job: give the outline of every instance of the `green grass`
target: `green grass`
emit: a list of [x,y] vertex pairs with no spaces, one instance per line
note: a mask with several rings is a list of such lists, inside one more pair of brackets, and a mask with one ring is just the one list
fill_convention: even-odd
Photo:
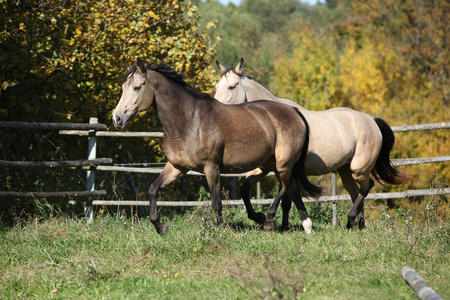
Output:
[[0,295],[2,299],[46,298],[85,299],[257,299],[353,299],[416,299],[414,292],[402,279],[400,271],[403,266],[411,266],[444,298],[450,298],[450,224],[442,222],[427,222],[426,226],[413,224],[396,218],[381,220],[367,220],[367,230],[350,231],[341,227],[334,229],[328,224],[319,225],[313,234],[307,235],[300,229],[300,222],[293,211],[292,229],[287,232],[264,232],[246,218],[245,212],[232,208],[225,208],[226,227],[218,230],[214,225],[214,217],[209,209],[204,209],[164,218],[171,228],[168,235],[160,238],[148,220],[107,215],[100,216],[91,224],[86,224],[82,219],[54,216],[42,221],[19,224],[0,233]]

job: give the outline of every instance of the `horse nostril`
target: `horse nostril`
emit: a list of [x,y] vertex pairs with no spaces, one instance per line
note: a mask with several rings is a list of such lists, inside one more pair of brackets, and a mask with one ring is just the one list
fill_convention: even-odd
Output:
[[115,125],[116,126],[121,126],[122,124],[122,118],[119,116],[114,116],[113,118],[113,122]]

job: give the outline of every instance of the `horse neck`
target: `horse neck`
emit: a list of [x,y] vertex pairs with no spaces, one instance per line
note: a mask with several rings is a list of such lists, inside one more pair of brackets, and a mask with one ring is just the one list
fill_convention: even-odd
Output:
[[272,92],[262,85],[256,81],[250,78],[246,77],[245,76],[243,80],[244,88],[246,95],[247,101],[251,101],[260,100],[262,99],[267,100],[278,101],[279,98],[275,96]]
[[264,86],[258,82],[250,78],[246,78],[244,87],[247,97],[247,101],[264,100],[269,100],[289,105],[298,108],[301,112],[306,111],[306,109],[301,106],[297,103],[289,99],[284,98],[280,98],[276,96],[268,89]]
[[182,131],[189,123],[194,113],[195,101],[194,97],[185,88],[170,80],[160,73],[153,71],[149,71],[149,80],[154,90],[154,100],[156,105],[158,116],[165,130],[170,131]]

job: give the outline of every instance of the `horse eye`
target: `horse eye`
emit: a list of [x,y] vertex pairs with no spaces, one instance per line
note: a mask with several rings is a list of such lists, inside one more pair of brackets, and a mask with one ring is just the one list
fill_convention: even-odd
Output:
[[141,88],[141,86],[135,86],[134,89],[135,91],[139,91]]
[[232,86],[229,86],[228,89],[231,90],[235,89],[236,87],[236,85]]

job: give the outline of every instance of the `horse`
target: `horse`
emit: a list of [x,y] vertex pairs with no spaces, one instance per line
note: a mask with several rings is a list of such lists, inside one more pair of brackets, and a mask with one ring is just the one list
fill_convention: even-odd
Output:
[[[304,193],[316,198],[321,194],[321,188],[309,182],[305,174],[304,166],[309,140],[309,129],[308,124],[301,113],[293,107],[269,101],[259,101],[231,106],[223,104],[207,94],[199,92],[184,81],[184,75],[175,71],[166,64],[144,63],[138,58],[136,64],[132,66],[125,62],[126,75],[122,85],[122,94],[111,119],[115,127],[122,129],[137,115],[154,105],[163,128],[164,137],[163,148],[168,161],[159,176],[151,185],[149,190],[150,220],[160,235],[165,235],[169,232],[168,225],[159,220],[156,200],[159,189],[169,184],[190,170],[204,173],[211,193],[212,207],[215,212],[218,226],[223,226],[222,209],[220,190],[220,174],[246,172],[258,168],[264,172],[274,172],[281,186],[280,190],[267,212],[267,218],[261,213],[255,215],[255,219],[269,231],[275,227],[274,216],[283,195],[293,181],[298,181]],[[252,210],[249,195],[243,198],[245,206]],[[247,122],[245,127],[242,126],[242,119]]]
[[304,108],[290,99],[280,98],[276,96],[264,86],[243,73],[244,61],[243,57],[234,69],[225,67],[216,61],[217,66],[221,74],[221,78],[216,85],[216,92],[214,97],[222,103],[229,104],[249,103],[253,101],[263,99],[285,104],[295,107],[303,114],[309,124],[310,132],[310,140],[305,165],[306,175],[322,175],[337,171],[341,178],[344,187],[350,194],[353,204],[348,214],[347,228],[353,228],[357,226],[361,229],[365,228],[363,201],[374,185],[374,181],[370,177],[370,173],[379,183],[402,184],[412,179],[409,175],[401,173],[392,166],[389,156],[395,141],[394,135],[389,125],[383,120],[349,108],[342,107],[329,109],[324,111],[311,111]]

